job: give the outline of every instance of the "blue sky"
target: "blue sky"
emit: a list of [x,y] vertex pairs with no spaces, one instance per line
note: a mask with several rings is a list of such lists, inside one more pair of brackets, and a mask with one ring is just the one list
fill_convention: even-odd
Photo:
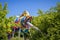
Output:
[[7,15],[7,17],[18,15],[23,14],[21,13],[25,10],[28,10],[31,16],[37,16],[38,9],[40,9],[44,11],[46,11],[50,8],[57,5],[55,4],[58,2],[60,2],[60,0],[0,0],[0,3],[2,3],[3,7],[5,2],[8,4],[8,8],[9,12]]

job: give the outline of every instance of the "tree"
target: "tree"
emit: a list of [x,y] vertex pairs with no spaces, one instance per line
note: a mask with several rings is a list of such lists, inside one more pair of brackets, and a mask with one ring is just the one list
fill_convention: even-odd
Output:
[[[1,33],[0,38],[2,40],[7,40],[7,38],[6,29],[4,27],[6,26],[5,22],[6,20],[6,16],[7,12],[6,14],[7,11],[4,11],[0,2],[0,35]],[[5,6],[4,5],[4,7],[5,7]],[[6,10],[7,10],[7,9],[6,8]]]
[[38,11],[38,15],[43,15],[43,11],[39,9]]
[[[15,17],[11,17],[7,18],[6,16],[8,12],[7,8],[7,4],[6,2],[3,8],[2,7],[1,3],[0,6],[0,10],[1,8],[0,13],[0,32],[1,36],[0,34],[0,40],[7,40],[7,32],[11,32],[12,31],[11,28],[14,24],[15,27],[14,22]],[[12,22],[13,20],[13,24]]]
[[[38,32],[34,30],[33,31],[35,32],[31,32],[32,36],[31,35],[31,40],[59,40],[60,36],[60,32],[59,34],[60,30],[60,7],[58,6],[56,7],[51,8],[48,12],[36,17],[34,17],[32,21],[33,25],[37,26],[42,32],[42,34],[41,34]],[[39,10],[39,14],[42,13],[44,12],[40,12]],[[58,8],[58,9],[57,10],[57,8]]]

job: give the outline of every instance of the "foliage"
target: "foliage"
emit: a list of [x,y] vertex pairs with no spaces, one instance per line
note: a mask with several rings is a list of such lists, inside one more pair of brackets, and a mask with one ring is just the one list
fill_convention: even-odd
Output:
[[[32,36],[31,36],[31,40],[60,40],[60,11],[59,10],[60,10],[60,4],[58,4],[56,7],[52,7],[48,12],[46,12],[44,14],[42,14],[43,12],[41,12],[41,10],[38,11],[38,13],[39,15],[37,17],[33,17],[32,24],[34,24],[35,26],[38,27],[41,31],[42,32],[41,34],[38,32],[34,30],[33,30],[31,33]],[[35,32],[33,33],[33,31]],[[40,12],[39,12],[40,11]],[[41,14],[42,14],[42,15]]]
[[14,17],[12,17],[6,18],[6,16],[8,12],[7,8],[7,4],[6,2],[3,8],[2,7],[1,2],[0,4],[0,40],[7,40],[7,32],[11,32],[11,26],[13,25],[12,21],[14,20]]
[[[44,13],[43,11],[39,10],[38,9],[38,14],[40,15],[33,17],[33,19],[31,23],[37,27],[42,31],[40,33],[39,31],[32,29],[31,28],[30,33],[29,37],[30,35],[29,39],[32,40],[60,40],[60,3],[58,3],[56,7],[49,8],[51,9],[49,10]],[[7,40],[7,32],[11,32],[11,30],[12,32],[11,27],[16,26],[20,26],[20,24],[18,24],[18,25],[14,23],[14,21],[15,17],[12,17],[6,18],[6,16],[8,12],[7,7],[7,6],[6,2],[3,8],[2,7],[1,2],[0,4],[0,32],[1,36],[0,34],[0,40]]]

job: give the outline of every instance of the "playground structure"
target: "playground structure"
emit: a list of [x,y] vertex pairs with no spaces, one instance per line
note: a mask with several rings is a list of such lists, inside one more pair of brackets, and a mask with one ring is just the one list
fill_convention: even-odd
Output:
[[24,11],[21,16],[17,16],[16,20],[14,22],[18,24],[19,22],[21,26],[19,27],[15,27],[17,26],[12,27],[12,33],[10,35],[8,32],[8,40],[10,40],[11,37],[14,37],[15,32],[18,31],[18,35],[19,39],[20,40],[20,34],[22,31],[23,35],[23,40],[27,40],[26,39],[25,33],[29,33],[27,32],[31,29],[30,28],[36,29],[34,30],[41,31],[39,29],[32,24],[30,23],[32,19],[32,16],[30,16],[28,11]]

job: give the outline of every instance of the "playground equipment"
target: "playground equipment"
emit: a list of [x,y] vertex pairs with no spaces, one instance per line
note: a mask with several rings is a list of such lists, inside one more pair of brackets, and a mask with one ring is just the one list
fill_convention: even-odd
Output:
[[33,28],[38,31],[40,31],[40,29],[39,29],[29,22],[26,23],[31,26]]
[[[16,30],[17,28],[18,30],[19,31],[18,34],[19,40],[20,40],[20,32],[24,33],[23,34],[23,40],[26,40],[25,33],[27,33],[30,28],[32,28],[38,31],[41,31],[39,29],[32,24],[30,23],[32,19],[32,16],[30,16],[28,11],[24,11],[22,15],[17,17],[15,21],[15,23],[19,24],[17,23],[19,22],[20,23],[22,27],[18,27],[18,28],[17,27],[13,27],[12,36],[13,38],[14,36],[14,34]],[[21,28],[25,28],[25,30],[23,29]]]

